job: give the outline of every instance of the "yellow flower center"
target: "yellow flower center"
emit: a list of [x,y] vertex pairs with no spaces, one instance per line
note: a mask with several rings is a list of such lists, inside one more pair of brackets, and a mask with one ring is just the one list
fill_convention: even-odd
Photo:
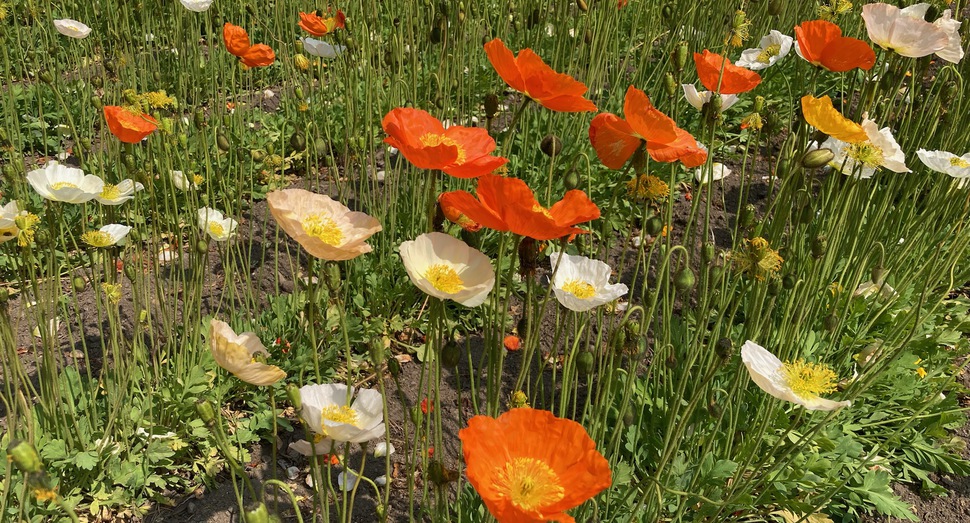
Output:
[[201,185],[204,183],[205,179],[204,177],[198,174],[194,174],[192,178],[192,181],[196,187]]
[[121,301],[122,295],[122,288],[121,284],[115,284],[104,282],[101,286],[104,293],[106,297],[111,304],[117,304]]
[[[321,414],[322,421],[330,421],[336,423],[352,425],[359,428],[359,421],[357,412],[347,406],[330,405],[322,409]],[[327,427],[323,426],[324,434]]]
[[633,197],[640,200],[653,201],[661,200],[669,196],[669,188],[668,184],[656,176],[650,175],[641,175],[627,183],[628,194]]
[[143,102],[153,109],[162,109],[170,106],[174,107],[176,100],[172,97],[167,95],[166,91],[155,91],[151,92],[145,93],[141,96]]
[[951,166],[962,168],[970,167],[970,162],[967,161],[959,157],[952,157],[949,162]]
[[525,392],[521,390],[517,390],[511,394],[508,406],[511,410],[511,408],[518,408],[525,407],[529,406],[528,397]]
[[48,502],[55,501],[58,497],[55,491],[49,488],[39,486],[32,489],[32,493],[35,498],[38,502]]
[[497,469],[493,485],[498,493],[509,500],[515,506],[526,511],[531,511],[554,504],[561,500],[565,494],[565,489],[561,486],[559,476],[545,463],[534,458],[521,457],[512,459]]
[[762,51],[758,56],[756,60],[761,63],[769,64],[771,58],[779,55],[781,50],[781,44],[772,44],[762,50]]
[[457,149],[457,157],[454,163],[457,165],[462,165],[466,160],[466,155],[462,146],[450,137],[440,134],[429,133],[421,136],[420,140],[423,145],[427,147],[435,147],[441,145],[452,146]]
[[881,166],[884,159],[883,153],[881,149],[870,142],[862,142],[849,145],[846,151],[847,155],[860,163],[870,167],[877,167]]
[[309,214],[302,222],[302,227],[307,234],[320,240],[324,243],[331,246],[337,246],[341,244],[344,238],[343,232],[332,218],[319,214]]
[[119,199],[122,196],[116,185],[110,184],[105,184],[101,193],[100,196],[102,199],[111,200],[111,201]]
[[542,213],[546,217],[552,220],[555,220],[551,214],[548,209],[537,203],[533,205],[532,211],[535,212]]
[[451,266],[444,264],[435,264],[430,267],[424,275],[425,279],[429,281],[435,289],[448,294],[455,294],[464,289],[464,283],[457,273]]
[[67,182],[57,182],[51,185],[51,189],[56,191],[65,188],[69,188],[78,189],[79,187],[73,183]]
[[25,247],[33,243],[35,230],[39,221],[39,217],[32,213],[24,212],[15,217],[14,222],[17,227],[20,231],[18,235],[18,245],[21,247]]
[[782,370],[786,383],[796,395],[802,398],[816,398],[823,394],[835,391],[837,387],[837,375],[827,366],[815,363],[809,363],[801,359],[792,362],[785,363]]
[[591,298],[596,294],[596,289],[590,284],[584,281],[572,279],[574,280],[567,280],[562,287],[562,290],[571,294],[578,298],[583,300]]
[[114,240],[111,235],[106,232],[100,231],[90,231],[83,234],[81,238],[83,242],[93,247],[100,248],[108,247],[114,244]]
[[207,223],[208,232],[214,236],[221,236],[224,234],[225,230],[224,226],[220,223],[213,221]]

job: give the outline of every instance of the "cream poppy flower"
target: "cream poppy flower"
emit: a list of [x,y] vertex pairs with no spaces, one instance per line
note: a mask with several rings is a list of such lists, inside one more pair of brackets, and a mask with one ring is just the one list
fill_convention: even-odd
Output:
[[291,450],[306,457],[317,456],[322,456],[331,453],[334,445],[334,440],[327,438],[322,438],[311,443],[305,440],[300,440],[290,443],[288,447]]
[[96,231],[89,231],[81,235],[81,241],[92,247],[99,248],[104,248],[124,245],[127,236],[132,228],[121,224],[110,224],[102,227]]
[[578,312],[583,312],[615,300],[628,292],[628,287],[624,284],[608,284],[612,271],[609,265],[601,261],[582,256],[565,254],[557,252],[550,255],[550,263],[554,272],[551,283],[557,299],[567,309]]
[[936,55],[942,59],[952,63],[959,63],[965,55],[959,30],[962,23],[951,18],[951,9],[943,10],[942,16],[934,22],[934,25],[943,30],[948,39],[946,46],[941,50],[937,51]]
[[944,151],[931,151],[923,149],[918,149],[917,155],[923,164],[930,169],[934,171],[946,174],[954,178],[963,180],[970,177],[970,153],[967,153],[962,156],[958,156],[952,153]]
[[273,216],[281,228],[292,238],[302,245],[311,255],[324,260],[339,261],[351,259],[373,250],[365,241],[372,235],[382,230],[380,222],[365,213],[352,211],[345,206],[327,196],[300,189],[288,189],[267,194],[267,201]]
[[874,295],[878,294],[880,298],[887,300],[892,299],[898,296],[898,293],[890,286],[884,282],[879,283],[875,283],[871,280],[868,280],[859,285],[859,286],[853,293],[853,297],[859,297],[868,298]]
[[195,175],[190,179],[183,171],[175,170],[171,170],[171,178],[174,186],[181,191],[192,190],[198,189],[205,179],[201,175]]
[[90,34],[91,28],[84,24],[76,20],[70,19],[56,19],[52,21],[56,30],[63,35],[77,39],[84,39]]
[[286,377],[286,373],[278,367],[257,361],[256,355],[268,357],[269,352],[254,332],[244,332],[238,335],[233,330],[227,323],[214,319],[210,321],[209,342],[212,355],[217,364],[243,381],[256,386],[272,385]]
[[742,52],[740,58],[735,65],[752,70],[761,70],[773,65],[786,56],[791,50],[793,43],[793,38],[782,33],[776,30],[771,30],[768,35],[764,36],[760,42],[758,48],[748,49]]
[[369,389],[360,389],[354,398],[355,389],[344,384],[311,384],[300,388],[302,408],[300,415],[309,428],[320,438],[327,438],[340,442],[363,443],[384,435],[385,427],[383,420],[383,398],[379,392]]
[[[698,110],[703,110],[703,106],[711,100],[713,93],[710,91],[704,91],[698,92],[696,88],[693,84],[682,84],[686,99],[688,103]],[[725,95],[721,95],[721,112],[725,111],[732,106],[738,101],[738,94]]]
[[95,175],[85,174],[81,169],[70,167],[60,164],[56,161],[49,161],[44,168],[34,170],[26,174],[28,182],[35,191],[47,200],[71,203],[86,203],[101,194],[104,184],[103,180]]
[[922,19],[918,9],[905,10],[885,3],[874,3],[863,6],[862,14],[869,37],[875,43],[885,49],[890,49],[905,57],[919,58],[946,49],[950,39],[944,30]]
[[695,178],[697,182],[703,184],[724,179],[732,173],[731,169],[718,162],[714,162],[710,168],[703,165],[699,167],[695,170]]
[[236,229],[238,224],[234,219],[225,217],[221,211],[205,207],[198,210],[198,226],[214,240],[220,242],[225,241],[234,235]]
[[881,167],[898,173],[911,172],[905,163],[905,157],[903,152],[887,127],[880,129],[875,122],[866,118],[861,125],[869,140],[856,143],[848,143],[829,137],[820,147],[830,149],[835,156],[829,165],[847,175],[858,172],[860,179],[871,178],[877,169]]
[[20,230],[16,223],[17,217],[21,215],[21,211],[16,200],[12,200],[0,208],[0,244],[18,237]]
[[400,247],[400,253],[409,277],[418,288],[429,295],[443,300],[450,299],[468,307],[474,307],[482,304],[495,284],[495,274],[488,257],[479,251],[470,247],[462,241],[444,233],[433,232],[420,235],[415,240],[403,242]]
[[798,404],[810,410],[829,411],[851,405],[851,401],[843,401],[839,402],[822,398],[820,394],[834,392],[837,387],[837,378],[834,372],[826,366],[798,360],[790,363],[784,363],[764,348],[749,340],[741,348],[741,358],[755,384],[773,397]]
[[306,37],[300,39],[303,43],[304,49],[308,54],[320,58],[331,59],[336,57],[347,49],[341,45],[333,45],[324,41]]
[[395,448],[392,443],[384,442],[380,442],[375,445],[373,452],[374,457],[384,457],[395,453]]
[[190,11],[199,13],[204,12],[208,10],[213,2],[213,0],[180,0],[180,2],[183,6]]
[[116,185],[104,183],[101,193],[94,198],[103,205],[115,206],[120,205],[127,201],[131,200],[136,192],[144,189],[143,184],[126,179]]

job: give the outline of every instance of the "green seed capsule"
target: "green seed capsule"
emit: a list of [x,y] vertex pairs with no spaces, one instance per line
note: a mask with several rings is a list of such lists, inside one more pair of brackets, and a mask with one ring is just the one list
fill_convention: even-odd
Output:
[[739,218],[739,222],[742,227],[747,227],[751,226],[754,222],[756,209],[753,204],[747,204],[742,210]]
[[701,258],[702,262],[706,264],[710,264],[714,259],[716,255],[716,246],[712,243],[705,243],[701,251]]
[[75,292],[79,292],[83,291],[86,286],[86,281],[81,277],[80,276],[72,278],[72,286]]
[[196,402],[196,410],[200,417],[207,425],[213,423],[216,418],[215,408],[209,400],[205,399],[201,399]]
[[693,271],[688,267],[682,267],[674,276],[674,288],[682,292],[687,291],[693,288],[696,282],[696,279]]
[[564,178],[564,184],[567,190],[571,190],[576,189],[580,186],[581,182],[579,174],[575,169],[570,169],[566,174]]
[[231,146],[228,137],[224,134],[220,132],[217,136],[216,141],[218,149],[224,152],[228,152]]
[[582,376],[587,376],[592,372],[595,358],[591,352],[583,351],[578,355],[576,363],[578,373]]
[[13,462],[18,469],[27,474],[36,474],[41,472],[43,468],[43,463],[39,455],[33,445],[25,441],[19,441],[13,440],[9,445],[7,451],[9,460]]

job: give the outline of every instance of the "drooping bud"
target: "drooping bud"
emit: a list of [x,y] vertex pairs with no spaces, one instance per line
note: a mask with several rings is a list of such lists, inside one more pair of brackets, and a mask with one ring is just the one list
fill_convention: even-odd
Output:
[[835,156],[832,150],[827,148],[822,148],[809,151],[804,154],[801,160],[801,164],[806,168],[813,169],[825,166],[835,158]]
[[696,279],[694,273],[691,268],[684,266],[674,276],[674,288],[682,292],[687,291],[693,288],[696,282]]
[[546,155],[553,158],[559,155],[563,147],[562,143],[558,136],[551,134],[547,134],[542,140],[540,146],[540,150]]
[[811,251],[814,258],[820,258],[824,255],[827,250],[827,237],[823,235],[819,235],[814,238],[811,243]]
[[564,184],[567,190],[577,189],[580,185],[581,182],[579,174],[575,168],[569,170],[564,178]]
[[871,269],[870,278],[874,284],[879,285],[884,282],[885,274],[885,269],[881,264],[875,266]]
[[79,292],[83,291],[86,286],[86,282],[83,277],[78,276],[72,279],[72,285],[75,292]]
[[219,150],[227,153],[230,149],[230,142],[228,138],[225,134],[220,131],[217,135],[216,143]]
[[839,325],[839,318],[833,313],[825,317],[823,321],[823,325],[826,330],[831,333],[837,329]]
[[245,523],[270,523],[270,517],[268,509],[264,503],[261,502],[245,511],[243,519]]
[[519,274],[525,279],[533,277],[538,266],[538,243],[533,239],[528,237],[524,237],[519,244],[518,252],[520,264]]
[[495,117],[498,113],[499,100],[497,95],[493,93],[487,93],[484,99],[484,104],[485,116],[490,119]]
[[289,401],[295,412],[299,413],[302,409],[302,398],[299,387],[294,383],[289,383],[286,387],[286,391],[287,397]]
[[715,345],[715,352],[721,359],[726,360],[732,356],[734,352],[734,345],[731,339],[726,337],[718,339]]
[[592,372],[594,364],[594,357],[592,353],[587,351],[582,351],[577,357],[576,365],[578,373],[582,376],[587,376]]
[[461,355],[461,348],[458,342],[454,340],[450,340],[443,345],[441,352],[441,363],[443,367],[452,369],[457,367],[459,363]]
[[196,402],[196,409],[200,417],[208,426],[215,422],[216,416],[215,409],[212,403],[206,399],[201,399]]

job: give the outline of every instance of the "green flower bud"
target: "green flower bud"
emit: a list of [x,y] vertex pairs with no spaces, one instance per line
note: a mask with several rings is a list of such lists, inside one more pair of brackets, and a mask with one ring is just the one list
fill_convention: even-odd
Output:
[[823,321],[823,325],[826,330],[831,333],[835,332],[839,325],[839,318],[834,313],[825,317]]
[[216,142],[218,149],[224,152],[228,152],[231,146],[228,137],[224,133],[220,131],[217,135]]
[[690,55],[689,48],[689,43],[685,41],[681,41],[674,50],[674,63],[678,72],[682,71],[685,67]]
[[43,463],[39,455],[33,445],[25,441],[21,441],[13,440],[8,447],[7,452],[8,458],[16,465],[18,469],[25,473],[34,474],[41,472],[43,468]]
[[306,145],[306,140],[302,133],[294,132],[291,136],[289,140],[289,144],[292,150],[299,152],[305,151]]
[[670,72],[666,72],[664,78],[664,88],[666,93],[669,97],[673,97],[677,91],[677,83],[672,73]]
[[461,355],[461,348],[458,342],[450,340],[442,347],[441,356],[441,363],[443,367],[451,369],[456,368],[459,363]]
[[73,278],[72,283],[73,288],[75,292],[82,292],[86,286],[86,282],[83,277],[78,276]]
[[243,519],[245,523],[270,523],[271,521],[268,509],[264,503],[260,502],[254,507],[247,509],[244,513]]
[[577,189],[580,185],[581,181],[578,171],[575,169],[570,169],[566,174],[564,178],[564,184],[567,190]]
[[210,425],[215,422],[216,416],[216,412],[212,403],[206,399],[201,399],[196,402],[196,410],[202,420],[208,425]]
[[824,255],[827,250],[827,239],[824,235],[819,235],[814,238],[811,243],[811,251],[814,258],[820,258]]
[[825,166],[835,158],[834,152],[827,148],[823,148],[806,152],[801,159],[801,164],[806,168],[812,169]]
[[732,356],[734,352],[734,345],[731,339],[726,337],[718,339],[715,345],[715,352],[721,359],[726,360]]
[[591,352],[583,351],[577,356],[576,365],[579,375],[586,376],[592,372],[594,364],[594,356]]
[[714,259],[716,255],[716,246],[712,243],[705,243],[701,250],[701,258],[702,262],[706,264],[710,264]]
[[288,383],[286,386],[286,392],[289,402],[294,409],[298,414],[302,409],[302,398],[299,387],[294,383]]
[[674,276],[674,288],[682,292],[687,291],[693,288],[696,282],[696,279],[694,273],[690,268],[685,266],[678,271]]
[[485,114],[486,118],[493,118],[497,115],[498,111],[499,100],[497,95],[493,93],[487,93],[484,99],[484,106]]
[[649,219],[646,223],[644,228],[645,232],[651,236],[655,236],[661,233],[663,229],[664,225],[663,221],[660,217],[655,215]]

